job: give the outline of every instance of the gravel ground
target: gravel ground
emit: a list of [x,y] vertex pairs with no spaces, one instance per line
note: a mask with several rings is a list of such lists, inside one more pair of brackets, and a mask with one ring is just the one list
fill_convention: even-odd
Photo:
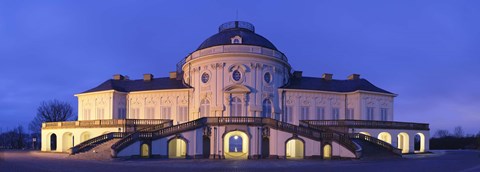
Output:
[[303,172],[310,171],[370,171],[368,172],[381,171],[395,172],[398,171],[420,171],[424,172],[435,171],[449,171],[480,172],[480,151],[454,150],[456,151],[436,151],[432,154],[412,155],[405,155],[404,158],[390,159],[372,159],[350,160],[333,160],[329,161],[321,160],[216,160],[179,160],[157,159],[112,160],[106,161],[82,160],[69,159],[66,154],[50,153],[45,153],[33,151],[4,151],[0,152],[0,172],[20,171],[39,172],[50,172],[65,171],[72,172],[83,171],[94,172],[107,171],[122,172],[133,171],[137,172],[150,171],[226,171],[232,172],[241,171],[299,171]]

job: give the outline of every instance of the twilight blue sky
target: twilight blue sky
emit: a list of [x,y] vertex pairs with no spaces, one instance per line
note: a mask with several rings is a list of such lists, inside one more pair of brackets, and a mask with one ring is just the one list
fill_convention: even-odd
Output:
[[169,71],[174,71],[176,63],[195,49],[206,38],[216,33],[219,25],[227,21],[235,20],[236,10],[240,11],[237,19],[254,23],[257,32],[272,41],[280,51],[286,54],[295,70],[302,70],[306,76],[319,76],[323,73],[334,73],[334,78],[343,79],[352,73],[358,73],[376,85],[399,95],[395,100],[395,121],[427,122],[431,124],[432,134],[438,129],[452,129],[456,126],[462,126],[469,133],[478,133],[480,129],[480,1],[426,1],[408,0],[376,1],[301,1],[232,1],[174,1],[146,0],[140,1],[100,0],[65,1],[48,0],[42,1],[1,0],[0,8],[0,129],[7,130],[20,124],[26,126],[35,115],[37,106],[44,100],[58,99],[70,102],[76,109],[77,103],[73,95],[93,87],[119,73],[138,79],[145,73],[153,73],[156,77],[167,76]]

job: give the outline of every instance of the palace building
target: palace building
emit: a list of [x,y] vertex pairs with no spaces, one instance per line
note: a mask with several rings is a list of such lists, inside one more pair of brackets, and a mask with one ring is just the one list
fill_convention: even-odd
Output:
[[53,152],[66,152],[74,156],[94,154],[108,158],[123,157],[198,158],[225,159],[292,158],[298,159],[309,158],[361,158],[378,154],[397,156],[409,153],[420,153],[428,151],[429,125],[421,123],[400,122],[394,121],[394,100],[396,94],[380,88],[355,73],[343,79],[335,79],[332,74],[325,73],[320,77],[311,77],[303,76],[301,71],[293,71],[288,58],[267,39],[256,33],[254,26],[248,22],[234,21],[220,25],[218,32],[201,43],[199,47],[177,64],[177,71],[169,73],[169,77],[155,77],[151,74],[145,74],[142,79],[131,79],[122,75],[117,75],[95,87],[75,95],[78,99],[78,121],[42,123],[42,151]]

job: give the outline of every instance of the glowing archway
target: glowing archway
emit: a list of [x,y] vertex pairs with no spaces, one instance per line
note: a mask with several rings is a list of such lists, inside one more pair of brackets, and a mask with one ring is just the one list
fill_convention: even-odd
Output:
[[226,134],[225,135],[223,139],[224,141],[224,154],[226,159],[246,159],[248,158],[249,146],[249,138],[246,133],[245,133],[241,131],[233,131]]
[[83,132],[80,137],[80,142],[83,142],[90,139],[90,133],[88,132]]
[[380,134],[379,132],[378,139],[379,139],[390,144],[392,143],[392,139],[390,134],[387,132],[381,132]]
[[398,149],[401,149],[402,151],[402,153],[408,153],[409,151],[409,137],[407,133],[402,132],[397,135],[397,145]]
[[65,152],[70,148],[74,146],[74,142],[73,140],[74,138],[72,133],[68,132],[67,132],[63,134],[62,139],[62,151]]
[[145,143],[141,145],[141,157],[148,158],[150,155],[149,145]]
[[323,159],[331,159],[332,155],[332,148],[330,144],[326,144],[323,148]]
[[304,157],[304,144],[301,140],[297,139],[290,139],[286,144],[286,158],[289,159],[303,159]]
[[170,140],[168,144],[168,158],[186,158],[187,148],[187,146],[186,141],[180,138],[173,138],[175,139]]
[[425,152],[425,137],[423,133],[416,133],[414,140],[415,139],[414,141],[419,143],[419,145],[415,147],[419,147],[414,151],[417,153],[421,153]]

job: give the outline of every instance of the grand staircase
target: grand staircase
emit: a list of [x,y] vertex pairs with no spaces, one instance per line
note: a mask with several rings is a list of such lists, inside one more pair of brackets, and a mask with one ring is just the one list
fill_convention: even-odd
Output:
[[401,151],[390,144],[372,137],[357,133],[351,134],[337,130],[328,127],[312,125],[301,121],[299,126],[269,118],[251,117],[205,117],[177,125],[173,125],[171,121],[155,125],[129,133],[118,133],[114,132],[95,137],[69,149],[71,157],[79,159],[97,159],[101,160],[116,157],[119,152],[130,145],[140,140],[155,140],[184,132],[193,130],[209,126],[236,125],[243,125],[267,127],[278,130],[309,138],[313,140],[322,141],[335,141],[350,151],[358,158],[362,157],[401,156]]

